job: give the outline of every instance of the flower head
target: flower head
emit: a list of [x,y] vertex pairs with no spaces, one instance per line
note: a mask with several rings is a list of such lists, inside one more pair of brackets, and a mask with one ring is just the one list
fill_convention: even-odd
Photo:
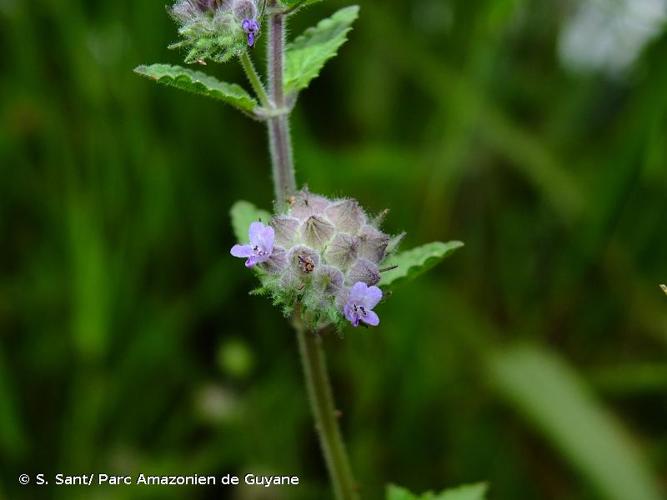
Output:
[[382,291],[376,286],[369,286],[362,282],[356,282],[349,291],[349,296],[343,310],[346,319],[351,322],[355,328],[361,322],[371,326],[377,326],[380,321],[378,315],[372,310],[382,298]]
[[181,48],[187,50],[186,63],[202,62],[209,59],[215,62],[225,62],[233,57],[241,55],[250,46],[254,46],[260,31],[258,0],[177,0],[168,10],[179,26],[180,41],[171,45],[170,48]]
[[234,245],[229,253],[235,257],[242,258],[246,258],[246,267],[252,267],[259,263],[267,262],[272,256],[274,249],[275,232],[271,226],[266,226],[260,222],[254,222],[250,225],[249,232],[249,237],[250,243],[245,245]]
[[[395,247],[398,241],[379,230],[377,219],[369,217],[357,201],[350,199],[329,199],[304,189],[290,198],[287,210],[274,216],[269,227],[253,222],[250,245],[236,245],[232,251],[233,256],[248,258],[248,267],[258,264],[258,275],[262,283],[261,291],[270,295],[275,303],[282,306],[286,315],[290,315],[297,304],[305,321],[313,330],[334,324],[340,330],[348,320],[356,327],[361,323],[374,326],[380,322],[373,309],[383,295],[377,286],[381,279],[380,265]],[[273,231],[269,234],[263,234],[269,229]]]

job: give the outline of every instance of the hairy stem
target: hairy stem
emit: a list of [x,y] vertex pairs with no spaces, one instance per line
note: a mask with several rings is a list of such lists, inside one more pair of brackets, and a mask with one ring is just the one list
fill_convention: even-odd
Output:
[[319,335],[309,332],[304,328],[297,328],[299,345],[310,402],[326,463],[333,484],[336,500],[351,500],[359,497],[339,428],[337,414],[334,403],[326,366],[326,361],[321,339]]
[[244,51],[240,57],[240,61],[246,75],[250,83],[262,106],[266,108],[270,108],[270,103],[268,95],[263,84],[247,51]]
[[[297,334],[309,399],[314,416],[321,446],[337,500],[355,500],[359,498],[339,428],[333,398],[326,367],[325,356],[319,336],[308,332],[305,328],[298,310],[293,317]],[[273,10],[269,20],[268,61],[268,72],[270,80],[270,103],[276,116],[270,118],[268,122],[273,175],[277,209],[284,209],[288,200],[296,191],[296,184],[289,127],[289,112],[287,108],[284,87],[285,19],[285,13],[279,10],[275,0],[270,0],[269,8]]]
[[276,205],[279,210],[285,208],[288,198],[296,192],[296,183],[289,127],[289,119],[284,90],[285,14],[283,12],[275,12],[270,16],[269,25],[268,56],[268,69],[270,81],[270,98],[277,115],[268,120],[269,134],[269,139],[275,189]]

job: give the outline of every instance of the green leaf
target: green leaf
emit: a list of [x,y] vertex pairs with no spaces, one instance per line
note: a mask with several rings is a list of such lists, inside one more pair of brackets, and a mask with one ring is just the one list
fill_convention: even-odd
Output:
[[290,9],[297,10],[322,1],[323,0],[283,0],[283,4]]
[[237,201],[232,207],[230,211],[231,220],[234,233],[239,243],[246,243],[249,241],[248,234],[248,230],[251,223],[255,221],[261,221],[267,224],[271,219],[271,215],[269,212],[259,209],[251,203],[246,201]]
[[317,26],[309,28],[300,36],[287,46],[285,65],[285,88],[288,93],[297,92],[308,87],[309,83],[318,76],[325,63],[330,59],[335,56],[338,50],[347,39],[347,34],[351,29],[352,23],[358,18],[359,6],[351,6],[337,11],[334,15],[319,22]]
[[447,490],[434,497],[434,500],[484,500],[488,487],[488,485],[484,483],[476,483],[478,484],[463,485],[456,488]]
[[239,85],[222,82],[211,76],[204,73],[177,66],[162,64],[156,64],[148,66],[142,65],[133,70],[138,74],[156,81],[159,83],[189,92],[219,100],[231,105],[245,112],[251,113],[258,105],[257,101]]
[[394,485],[388,485],[386,493],[386,500],[418,500],[420,497],[412,493],[408,490],[404,488]]
[[386,287],[390,285],[395,286],[401,282],[413,279],[433,267],[456,250],[464,246],[462,242],[456,241],[452,241],[447,243],[437,242],[430,243],[398,254],[389,258],[381,267],[386,267],[397,266],[397,268],[382,273],[382,278],[380,282],[380,286]]
[[476,484],[465,485],[452,489],[446,490],[438,494],[431,492],[427,492],[420,495],[413,494],[407,489],[394,485],[387,486],[386,500],[484,500],[488,488],[485,483],[478,483]]
[[618,421],[589,392],[574,370],[553,353],[537,347],[521,346],[498,352],[490,357],[491,378],[502,394],[516,406],[524,416],[550,440],[556,448],[596,486],[602,497],[612,500],[658,500],[662,497],[655,479],[636,443]]

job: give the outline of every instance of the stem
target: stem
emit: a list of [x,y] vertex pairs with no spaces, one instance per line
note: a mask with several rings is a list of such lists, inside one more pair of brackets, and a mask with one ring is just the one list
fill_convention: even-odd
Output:
[[[285,208],[288,198],[296,192],[296,183],[289,127],[289,118],[285,100],[284,83],[285,22],[285,16],[283,12],[274,12],[271,16],[269,22],[268,60],[270,83],[270,96],[274,109],[283,112],[269,119],[268,123],[270,148],[277,209],[280,210]],[[275,0],[270,5],[275,9]]]
[[321,336],[309,332],[304,328],[297,328],[298,339],[310,403],[315,420],[320,442],[334,489],[336,500],[351,500],[359,498],[344,445],[338,425],[337,413],[335,408],[326,366],[325,354],[322,345]]
[[266,108],[270,107],[269,98],[253,63],[247,51],[244,51],[240,57],[240,62],[251,85],[254,91],[258,97],[261,105]]
[[[359,498],[340,431],[326,367],[325,354],[321,344],[321,338],[305,330],[298,309],[294,316],[294,320],[310,403],[315,420],[321,446],[337,500],[355,500]],[[287,201],[296,191],[296,184],[289,127],[289,111],[286,105],[284,85],[285,12],[279,11],[276,0],[269,0],[269,7],[272,11],[269,22],[268,59],[269,88],[272,111],[278,111],[277,116],[271,117],[268,122],[273,175],[277,209],[281,210],[285,208]]]

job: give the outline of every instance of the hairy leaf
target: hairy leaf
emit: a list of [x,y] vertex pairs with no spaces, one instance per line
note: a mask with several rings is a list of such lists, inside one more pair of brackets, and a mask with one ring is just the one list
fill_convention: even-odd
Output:
[[307,87],[312,80],[317,77],[327,61],[336,55],[337,51],[347,39],[347,34],[351,29],[352,23],[358,18],[359,6],[350,6],[340,10],[330,17],[319,22],[317,26],[308,29],[287,46],[285,65],[285,88],[287,92],[297,92]]
[[248,233],[250,224],[256,221],[260,221],[266,224],[271,220],[271,215],[269,212],[259,209],[251,203],[246,201],[237,201],[230,210],[231,221],[233,230],[238,242],[243,243],[247,243],[249,239]]
[[148,66],[143,65],[133,70],[138,74],[154,80],[159,83],[193,93],[213,98],[224,102],[246,112],[252,112],[258,105],[257,101],[252,97],[239,85],[222,82],[207,74],[182,67],[163,64],[155,64]]
[[589,392],[575,372],[555,354],[537,347],[524,346],[498,352],[490,358],[491,377],[502,394],[510,401],[583,473],[596,485],[602,497],[612,500],[657,500],[662,497],[642,454],[625,430],[613,417]]
[[283,0],[283,3],[290,9],[296,10],[322,1],[323,0]]
[[456,241],[446,243],[438,242],[430,243],[398,254],[387,259],[386,264],[384,262],[382,267],[388,267],[397,266],[396,269],[383,272],[380,286],[386,287],[390,285],[394,286],[400,283],[414,278],[425,272],[433,267],[456,250],[464,246],[462,242]]
[[488,488],[485,483],[479,483],[475,484],[465,485],[456,488],[444,490],[440,493],[428,492],[418,495],[412,493],[408,490],[399,486],[391,485],[387,486],[386,500],[484,500]]

